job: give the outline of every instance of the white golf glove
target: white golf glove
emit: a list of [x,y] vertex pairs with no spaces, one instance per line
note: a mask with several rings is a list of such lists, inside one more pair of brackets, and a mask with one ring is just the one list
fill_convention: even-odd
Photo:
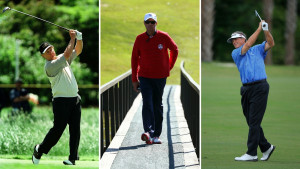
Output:
[[82,40],[82,33],[76,30],[76,39],[78,40]]
[[262,22],[262,28],[264,31],[268,31],[268,23],[264,22]]

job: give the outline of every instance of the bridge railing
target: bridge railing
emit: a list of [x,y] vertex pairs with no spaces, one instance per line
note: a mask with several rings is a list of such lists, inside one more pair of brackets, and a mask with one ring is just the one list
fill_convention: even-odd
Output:
[[199,98],[200,92],[200,87],[191,77],[185,70],[184,67],[184,61],[182,61],[180,66],[181,72],[181,96],[180,96],[182,104],[184,111],[185,117],[187,121],[191,136],[193,144],[196,150],[197,157],[199,158],[200,149],[199,145],[200,141],[200,137],[199,133],[200,123],[199,117],[200,111],[200,101],[199,103],[200,96]]
[[111,141],[114,137],[121,124],[132,104],[138,93],[133,90],[131,79],[131,70],[130,70],[109,82],[101,86],[100,93],[101,97],[100,101],[101,123],[100,129],[101,131],[101,138],[100,136],[101,144],[101,157],[106,150],[109,146]]

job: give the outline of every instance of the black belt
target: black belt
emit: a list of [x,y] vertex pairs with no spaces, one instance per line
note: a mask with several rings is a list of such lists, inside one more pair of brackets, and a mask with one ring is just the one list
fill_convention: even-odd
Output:
[[253,82],[243,84],[243,86],[249,86],[257,84],[264,82],[266,82],[266,79],[262,79],[264,80],[261,80]]

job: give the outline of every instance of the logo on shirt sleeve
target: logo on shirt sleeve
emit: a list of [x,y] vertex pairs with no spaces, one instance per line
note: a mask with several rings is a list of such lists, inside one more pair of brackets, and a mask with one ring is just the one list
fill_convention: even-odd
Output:
[[161,50],[163,49],[163,45],[162,44],[158,44],[158,49]]

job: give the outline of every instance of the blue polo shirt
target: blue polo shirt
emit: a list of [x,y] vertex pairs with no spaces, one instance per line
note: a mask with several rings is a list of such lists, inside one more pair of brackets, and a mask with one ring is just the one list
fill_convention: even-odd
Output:
[[240,73],[240,77],[243,84],[265,79],[267,78],[266,72],[265,71],[265,67],[264,60],[267,54],[267,50],[266,53],[264,50],[266,41],[263,42],[263,43],[256,45],[252,47],[243,55],[242,56],[241,52],[243,45],[240,47],[232,51],[232,57]]

